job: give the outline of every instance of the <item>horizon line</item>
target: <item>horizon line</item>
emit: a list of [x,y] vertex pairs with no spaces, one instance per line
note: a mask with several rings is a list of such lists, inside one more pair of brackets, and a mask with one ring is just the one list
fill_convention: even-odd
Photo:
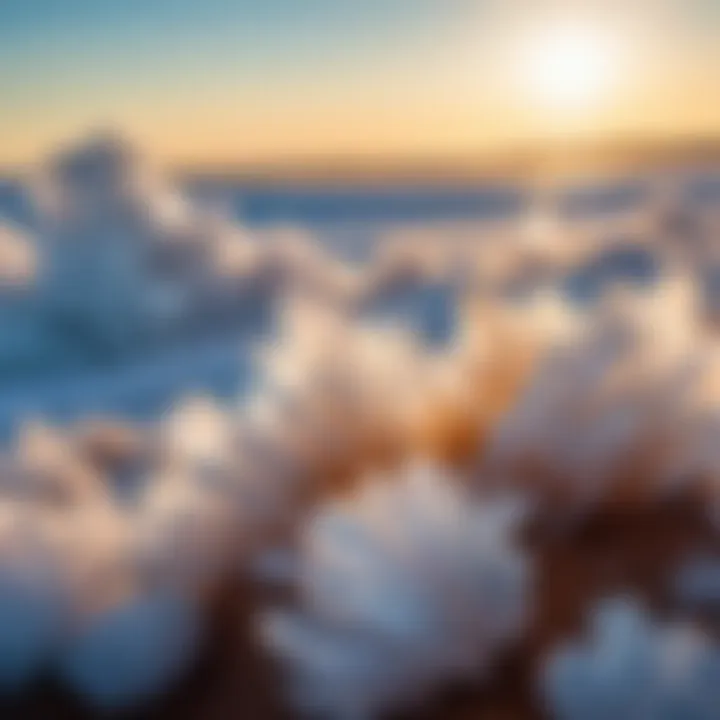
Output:
[[[387,182],[434,180],[462,181],[507,175],[510,180],[520,173],[532,175],[561,174],[585,169],[591,172],[616,171],[641,166],[649,168],[668,162],[720,163],[720,131],[705,133],[678,133],[653,136],[626,134],[604,137],[574,137],[533,139],[474,149],[466,151],[434,151],[411,153],[321,153],[306,153],[271,157],[221,160],[169,161],[153,163],[166,175],[191,179],[227,177],[250,181],[314,181],[333,180]],[[4,165],[0,161],[0,179],[26,176],[38,163],[15,163]]]

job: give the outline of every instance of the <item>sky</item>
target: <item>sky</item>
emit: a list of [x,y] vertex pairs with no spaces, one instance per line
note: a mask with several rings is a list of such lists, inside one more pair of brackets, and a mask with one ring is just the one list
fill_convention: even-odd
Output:
[[230,163],[341,156],[383,157],[467,154],[566,136],[600,138],[617,136],[720,135],[720,0],[370,0],[0,0],[0,164],[31,163],[59,144],[97,129],[118,128],[160,159],[172,163]]

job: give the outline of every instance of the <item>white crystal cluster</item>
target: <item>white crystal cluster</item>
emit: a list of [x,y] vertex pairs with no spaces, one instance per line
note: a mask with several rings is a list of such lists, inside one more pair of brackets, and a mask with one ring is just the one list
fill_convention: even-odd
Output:
[[39,172],[35,191],[37,223],[36,237],[10,243],[10,231],[1,231],[0,275],[33,276],[34,298],[24,304],[47,334],[47,346],[33,345],[39,358],[73,352],[82,341],[97,353],[118,353],[218,324],[262,324],[277,298],[300,295],[358,312],[381,303],[388,294],[399,293],[411,299],[438,282],[459,295],[514,296],[557,285],[577,268],[602,266],[602,256],[614,249],[637,246],[639,236],[647,244],[649,222],[623,220],[623,225],[572,226],[547,202],[510,222],[449,224],[377,238],[363,267],[353,267],[326,250],[321,238],[289,228],[249,231],[219,208],[190,200],[145,162],[133,146],[114,134],[99,134],[57,153]]
[[713,379],[717,374],[717,340],[701,322],[692,286],[680,279],[643,294],[621,293],[608,296],[598,309],[586,315],[578,329],[539,360],[530,381],[497,426],[485,460],[494,474],[532,479],[539,494],[550,490],[554,497],[580,507],[604,500],[632,501],[656,498],[704,476],[712,476],[717,468],[712,440],[718,405]]
[[473,501],[445,470],[422,464],[408,467],[397,476],[374,477],[344,500],[320,508],[310,521],[302,538],[298,566],[298,608],[268,612],[262,625],[264,640],[289,674],[292,699],[298,710],[331,718],[376,718],[388,711],[421,703],[433,689],[455,679],[474,678],[491,669],[492,658],[521,632],[528,618],[530,585],[530,564],[514,538],[523,511],[517,503],[499,501],[487,503]]
[[0,551],[7,553],[7,573],[0,585],[0,613],[9,623],[0,627],[0,653],[8,666],[0,678],[6,690],[19,689],[44,672],[54,672],[91,703],[103,707],[134,705],[167,688],[191,662],[202,636],[203,602],[212,585],[236,570],[266,528],[289,519],[296,522],[307,503],[305,495],[330,484],[336,467],[351,475],[375,446],[388,445],[407,450],[402,432],[407,412],[403,397],[418,394],[426,359],[409,339],[392,330],[343,327],[339,320],[314,310],[303,312],[297,304],[279,343],[264,355],[265,380],[255,400],[240,408],[221,408],[205,398],[190,399],[172,410],[157,427],[136,430],[100,423],[60,431],[40,424],[29,425],[17,440],[0,473],[0,508],[4,522]]
[[687,624],[660,624],[653,621],[641,606],[626,598],[603,602],[593,613],[590,635],[587,640],[557,649],[550,654],[542,678],[542,686],[551,716],[557,720],[650,720],[711,720],[716,717],[720,703],[720,647],[699,629]]
[[[0,478],[0,687],[6,692],[20,690],[43,674],[54,674],[92,705],[107,708],[133,706],[167,689],[191,663],[202,636],[201,585],[180,584],[168,569],[172,556],[166,557],[164,568],[147,564],[144,528],[157,532],[163,518],[167,519],[166,535],[175,525],[184,514],[204,512],[187,496],[187,488],[177,479],[169,492],[162,516],[149,500],[156,492],[155,482],[147,482],[136,506],[123,501],[121,490],[111,485],[109,468],[101,469],[98,452],[104,449],[106,462],[130,459],[135,452],[138,468],[145,467],[139,448],[106,431],[105,438],[75,437],[35,425],[22,435],[13,454],[4,460]],[[179,555],[173,558],[176,566],[186,567],[191,560]],[[116,467],[115,479],[121,483],[123,473]],[[200,538],[212,527],[206,520]]]
[[326,452],[341,451],[351,442],[361,449],[375,439],[388,438],[402,431],[403,411],[410,397],[422,391],[421,383],[429,361],[421,346],[400,326],[364,323],[348,323],[346,319],[315,304],[308,305],[296,302],[287,306],[278,342],[266,348],[260,359],[264,377],[259,391],[267,403],[291,415],[294,410],[298,412],[296,431],[315,433],[315,445],[324,442]]
[[[154,427],[130,428],[98,423],[62,430],[31,424],[0,462],[0,691],[17,691],[45,672],[102,710],[134,706],[169,688],[190,665],[203,639],[204,604],[211,589],[262,551],[274,534],[301,537],[290,556],[263,556],[271,573],[297,581],[297,606],[265,613],[262,639],[288,675],[296,709],[335,718],[372,718],[419,703],[448,681],[480,678],[528,622],[531,571],[516,535],[525,513],[519,503],[476,497],[461,484],[530,493],[558,508],[589,508],[605,502],[644,502],[690,488],[716,510],[720,507],[720,383],[717,338],[698,295],[700,264],[716,256],[699,238],[684,250],[679,237],[699,230],[650,214],[617,224],[568,223],[547,208],[531,213],[524,222],[432,228],[383,239],[361,270],[332,257],[315,238],[284,228],[248,233],[223,213],[196,205],[157,178],[126,143],[109,135],[55,157],[39,181],[37,238],[0,227],[0,364],[6,349],[27,364],[39,353],[55,365],[70,347],[94,347],[100,354],[168,341],[252,316],[260,306],[277,310],[278,330],[258,353],[260,385],[239,407],[224,407],[199,396],[176,406]],[[633,606],[615,605],[598,611],[592,644],[559,652],[549,665],[545,688],[559,719],[709,718],[718,666],[717,651],[697,634],[656,628]],[[611,254],[635,249],[655,255],[664,272],[684,267],[684,277],[669,275],[652,290],[604,292],[596,306],[573,307],[562,287],[574,272],[600,273]],[[431,348],[399,326],[365,318],[392,294],[411,296],[434,284],[447,290],[459,317],[449,346]],[[716,569],[688,568],[678,584],[691,600],[717,591]],[[34,291],[7,286],[6,276],[31,284]],[[649,247],[655,228],[668,235]]]
[[328,301],[340,303],[353,292],[352,276],[326,256],[315,242],[299,234],[283,233],[263,238],[253,237],[226,213],[189,200],[148,167],[129,144],[117,137],[101,135],[59,154],[41,176],[38,186],[42,256],[39,290],[53,327],[71,323],[112,349],[123,349],[193,331],[197,326],[253,320],[278,295],[286,293],[313,293]]

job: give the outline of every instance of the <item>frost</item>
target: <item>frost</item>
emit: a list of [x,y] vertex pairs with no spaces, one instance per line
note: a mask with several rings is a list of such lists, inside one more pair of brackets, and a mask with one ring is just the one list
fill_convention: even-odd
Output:
[[[541,358],[531,382],[499,424],[489,449],[488,463],[492,473],[538,478],[537,490],[541,495],[551,485],[563,500],[579,506],[613,498],[619,492],[625,500],[662,495],[672,484],[669,478],[691,439],[683,433],[683,426],[694,414],[696,389],[704,375],[704,353],[708,345],[684,283],[677,281],[645,295],[621,294],[609,297],[587,321],[581,333],[572,336]],[[627,484],[634,475],[639,485]]]
[[551,655],[543,672],[542,683],[552,716],[560,720],[609,720],[613,718],[667,720],[710,720],[716,716],[720,700],[720,649],[699,631],[685,625],[657,625],[635,603],[622,599],[603,603],[594,611],[590,638],[586,641],[555,650]]
[[167,690],[189,666],[195,655],[200,636],[198,610],[179,596],[159,593],[133,598],[97,616],[64,650],[60,666],[61,675],[65,682],[91,704],[100,708],[115,710],[137,705]]
[[321,508],[306,527],[299,563],[300,608],[267,613],[263,623],[263,638],[289,672],[292,699],[299,709],[334,718],[379,717],[383,712],[416,703],[447,681],[480,677],[489,671],[493,655],[521,631],[527,618],[530,565],[511,537],[522,515],[517,504],[474,503],[447,472],[430,466],[412,466],[396,477],[375,478],[345,501]]
[[64,590],[64,581],[51,530],[40,513],[22,505],[3,501],[0,505],[0,690],[11,691],[22,689],[48,667],[64,636],[67,618]]

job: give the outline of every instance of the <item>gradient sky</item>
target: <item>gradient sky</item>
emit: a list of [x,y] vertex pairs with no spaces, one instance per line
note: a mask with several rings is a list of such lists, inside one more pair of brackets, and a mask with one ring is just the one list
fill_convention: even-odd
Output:
[[[57,144],[98,127],[119,127],[162,160],[174,162],[223,162],[331,155],[386,155],[465,153],[569,133],[597,137],[611,135],[720,134],[720,0],[598,0],[589,2],[544,0],[0,0],[0,163],[29,163]],[[538,36],[558,18],[580,18],[586,26],[598,25],[618,46],[612,86],[582,114],[554,112],[529,98],[520,61],[524,38]]]

